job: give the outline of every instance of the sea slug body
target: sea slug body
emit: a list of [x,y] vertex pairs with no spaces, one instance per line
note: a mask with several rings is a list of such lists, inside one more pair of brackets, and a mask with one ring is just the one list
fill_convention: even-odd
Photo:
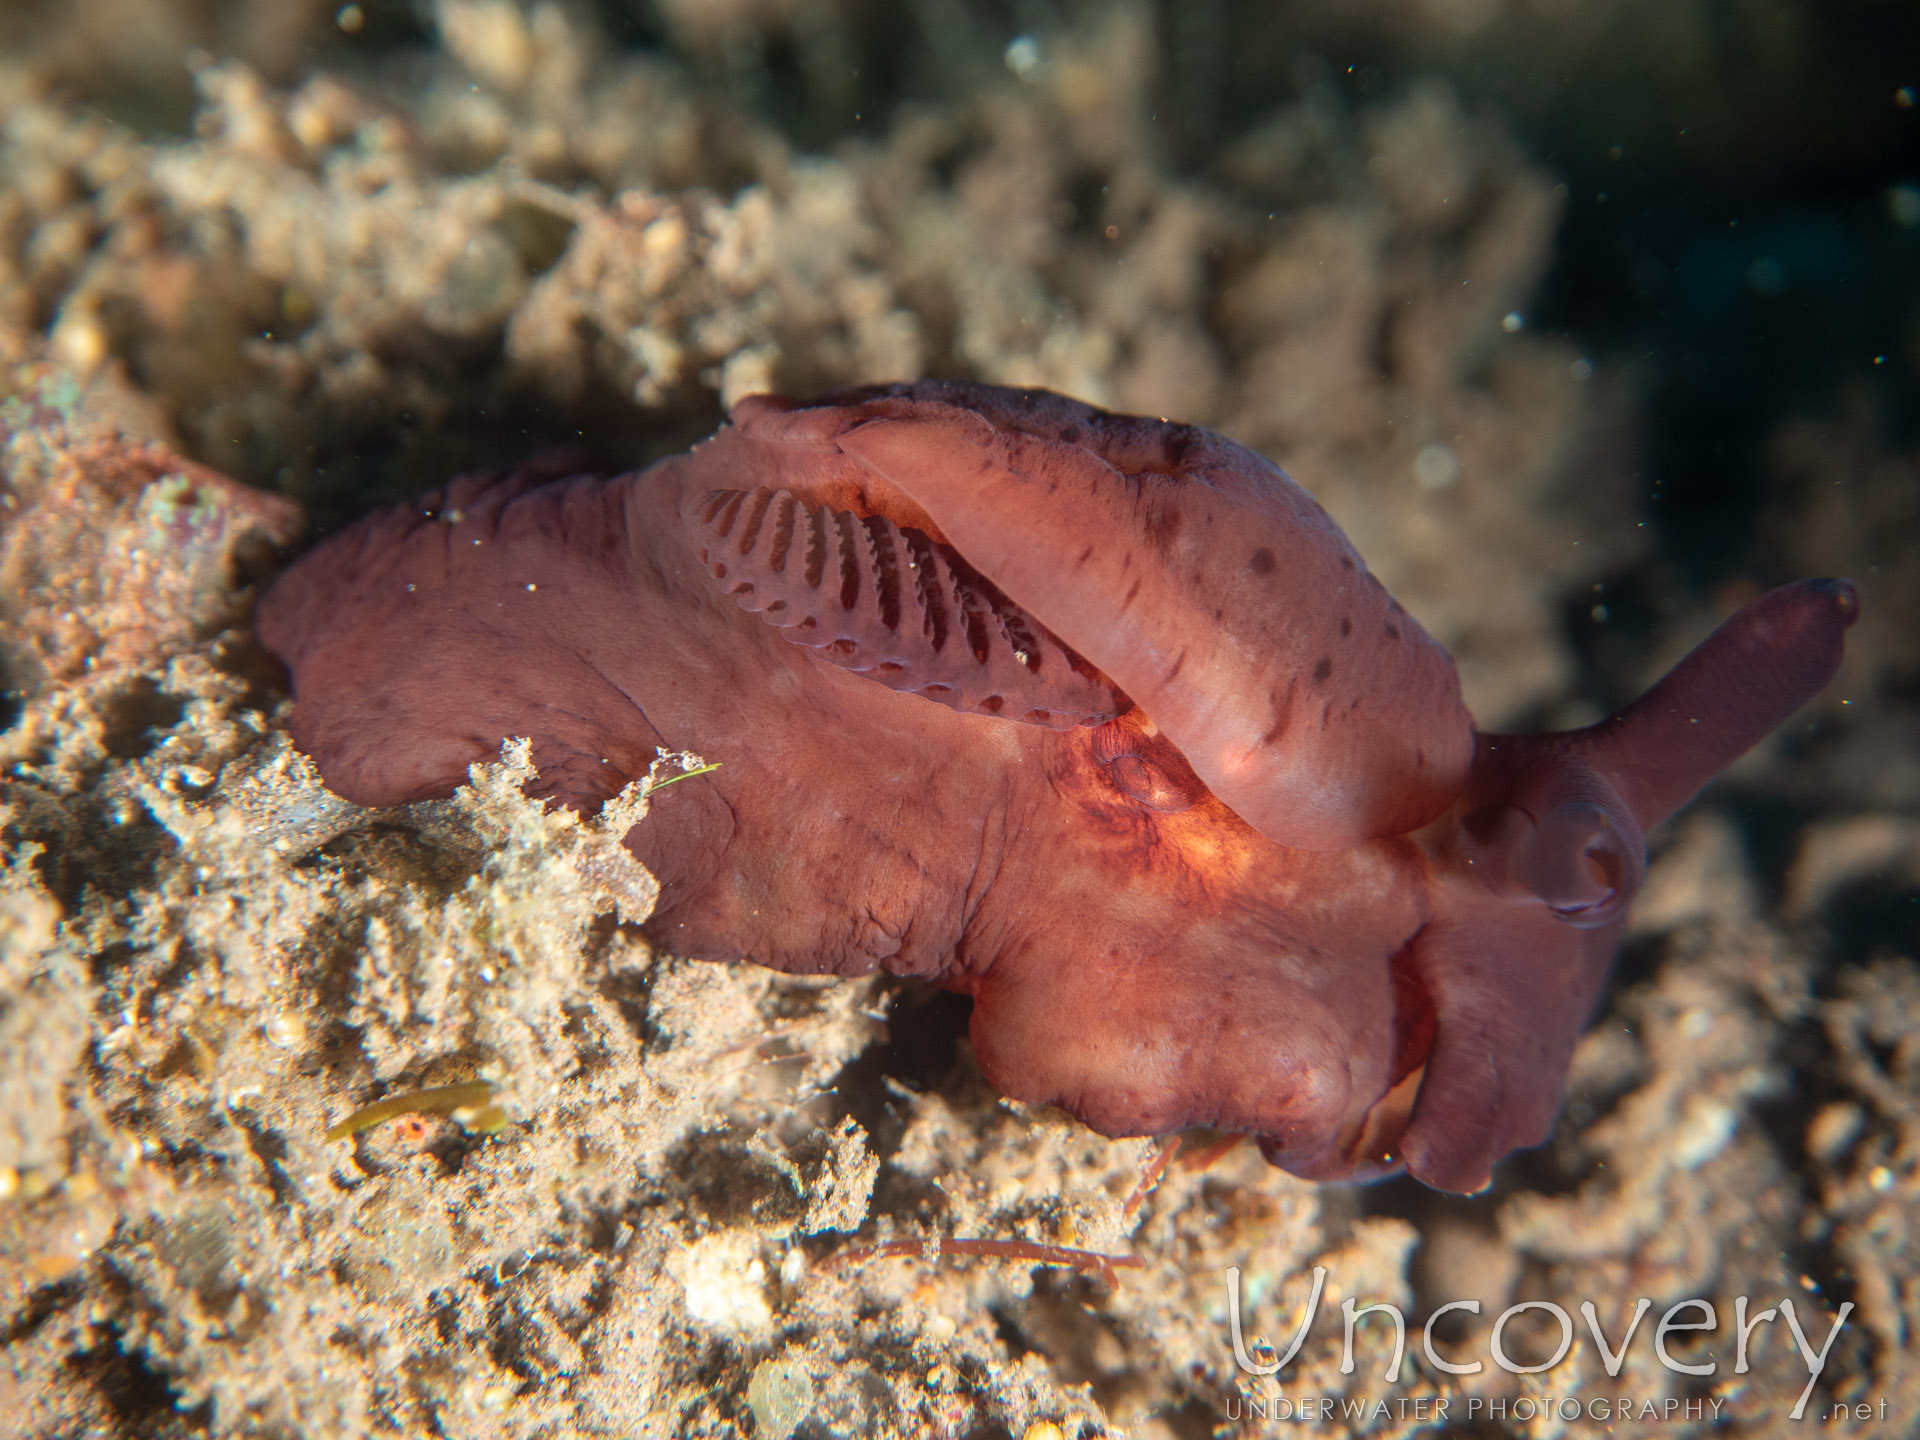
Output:
[[897,972],[970,994],[979,1064],[1007,1095],[1063,1105],[1106,1134],[1151,1134],[1198,1123],[1255,1134],[1274,1163],[1327,1180],[1406,1171],[1440,1189],[1480,1189],[1501,1155],[1544,1138],[1644,867],[1644,834],[1830,680],[1857,603],[1845,581],[1801,581],[1753,601],[1632,706],[1588,730],[1519,737],[1476,731],[1449,657],[1389,595],[1314,500],[1263,458],[1205,429],[1108,413],[1048,392],[923,381],[840,392],[812,404],[753,396],[701,447],[635,474],[468,476],[417,504],[370,515],[295,563],[261,602],[258,631],[293,679],[295,739],[346,799],[377,806],[447,794],[510,736],[530,736],[540,796],[590,812],[645,770],[661,745],[720,762],[713,775],[665,793],[626,842],[663,885],[649,933],[681,954],[815,973]]

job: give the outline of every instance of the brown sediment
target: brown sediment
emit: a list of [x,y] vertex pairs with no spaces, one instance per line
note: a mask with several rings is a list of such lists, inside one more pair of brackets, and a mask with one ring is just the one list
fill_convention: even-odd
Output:
[[[284,740],[280,683],[244,627],[251,585],[294,534],[281,489],[326,523],[493,455],[515,404],[605,437],[624,460],[677,449],[738,395],[934,373],[1035,385],[1218,427],[1307,477],[1393,591],[1452,647],[1484,721],[1574,702],[1560,604],[1645,554],[1619,391],[1569,382],[1565,340],[1499,330],[1553,256],[1557,181],[1437,81],[1342,114],[1289,98],[1224,158],[1229,184],[1172,172],[1153,142],[1154,31],[1131,6],[1044,37],[1045,68],[812,158],[665,65],[603,45],[553,10],[456,1],[404,94],[366,72],[295,73],[338,7],[133,6],[229,58],[243,40],[191,27],[257,9],[254,61],[203,69],[192,138],[144,137],[59,98],[74,65],[130,85],[98,46],[14,50],[0,83],[0,320],[7,324],[0,632],[0,1319],[32,1433],[130,1434],[190,1418],[214,1436],[295,1423],[305,1434],[739,1433],[753,1357],[764,1351],[812,1375],[819,1423],[855,1433],[1009,1430],[1077,1414],[1081,1436],[1220,1424],[1240,1376],[1218,1316],[1226,1267],[1240,1266],[1260,1334],[1288,1332],[1318,1263],[1352,1296],[1421,1310],[1479,1297],[1483,1327],[1520,1297],[1600,1304],[1638,1294],[1796,1302],[1816,1344],[1844,1300],[1857,1306],[1828,1375],[1835,1395],[1916,1406],[1917,955],[1890,923],[1920,881],[1920,772],[1908,708],[1913,454],[1889,448],[1865,398],[1821,424],[1783,426],[1760,530],[1773,573],[1854,573],[1865,592],[1850,707],[1753,761],[1741,785],[1818,822],[1751,837],[1710,808],[1660,838],[1635,924],[1636,966],[1583,1040],[1556,1138],[1471,1208],[1391,1216],[1267,1169],[1247,1145],[1189,1148],[1129,1216],[1149,1148],[998,1104],[970,1072],[954,1021],[911,990],[678,962],[637,939],[653,895],[615,836],[525,803],[510,759],[441,808],[367,814],[332,798]],[[422,1154],[375,1129],[347,1148],[320,1139],[343,1097],[477,1073],[510,1073],[508,1129]],[[1139,1273],[1101,1293],[1046,1264],[810,1269],[803,1240],[880,1223],[1041,1250],[1138,1257]],[[1364,1326],[1352,1375],[1325,1313],[1285,1380],[1296,1394],[1380,1393],[1387,1343]],[[1560,1393],[1666,1393],[1644,1327],[1617,1378],[1585,1350],[1551,1375]],[[1782,1434],[1804,1367],[1766,1360],[1727,1406],[1747,1434]],[[37,7],[63,35],[118,33],[99,6]],[[1667,622],[1649,674],[1710,627],[1695,605]],[[1399,7],[1395,35],[1451,45],[1437,6]],[[1414,461],[1436,443],[1458,462],[1451,484],[1421,489]],[[226,490],[180,454],[257,486]],[[707,23],[670,5],[676,35]]]

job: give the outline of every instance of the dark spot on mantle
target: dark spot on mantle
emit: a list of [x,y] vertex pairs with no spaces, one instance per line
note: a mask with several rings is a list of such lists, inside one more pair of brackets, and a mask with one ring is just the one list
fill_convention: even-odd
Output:
[[1342,617],[1339,626],[1339,633],[1343,638],[1349,636],[1352,631],[1352,624],[1349,617]]
[[1263,547],[1254,550],[1249,561],[1249,568],[1253,573],[1264,576],[1272,573],[1275,568],[1275,558],[1271,550]]
[[1333,668],[1330,656],[1323,656],[1317,663],[1313,671],[1313,679],[1316,684],[1323,684],[1330,678]]
[[1294,685],[1290,682],[1284,699],[1277,690],[1270,692],[1273,720],[1269,729],[1262,737],[1261,743],[1266,746],[1275,743],[1287,730],[1291,722]]
[[1172,504],[1165,504],[1155,510],[1149,522],[1149,535],[1156,547],[1163,552],[1170,549],[1177,536],[1182,524],[1182,516],[1178,507]]

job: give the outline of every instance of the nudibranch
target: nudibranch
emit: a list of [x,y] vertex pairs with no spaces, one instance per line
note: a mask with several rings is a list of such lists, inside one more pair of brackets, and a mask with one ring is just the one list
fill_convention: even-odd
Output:
[[1644,868],[1644,835],[1833,676],[1857,602],[1845,581],[1808,580],[1770,592],[1735,615],[1641,699],[1593,728],[1539,736],[1477,733],[1448,654],[1386,592],[1320,506],[1266,459],[1206,429],[1107,413],[1052,393],[924,381],[839,392],[812,404],[754,396],[704,445],[635,474],[466,476],[416,504],[368,516],[296,562],[261,602],[258,631],[292,676],[294,739],[346,799],[379,807],[448,794],[511,736],[531,738],[536,795],[589,813],[647,769],[660,746],[720,762],[712,777],[667,791],[625,841],[663,884],[649,935],[678,954],[846,976],[883,969],[969,994],[978,1064],[1007,1096],[1061,1105],[1107,1135],[1158,1134],[1197,1124],[1253,1134],[1274,1164],[1322,1180],[1406,1172],[1443,1190],[1481,1189],[1501,1155],[1544,1139]]

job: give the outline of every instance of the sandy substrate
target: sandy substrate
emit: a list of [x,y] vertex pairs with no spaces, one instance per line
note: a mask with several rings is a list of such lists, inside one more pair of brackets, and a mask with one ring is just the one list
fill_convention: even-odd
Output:
[[[203,66],[192,138],[143,138],[62,97],[32,65],[0,68],[0,1299],[0,1429],[24,1435],[1206,1435],[1269,1433],[1248,1405],[1333,1401],[1316,1434],[1413,1434],[1443,1399],[1482,1434],[1693,1433],[1786,1434],[1809,1367],[1775,1320],[1735,1375],[1734,1312],[1792,1304],[1816,1348],[1851,1303],[1808,1406],[1920,1411],[1920,1266],[1907,1239],[1920,1182],[1920,739],[1914,548],[1920,458],[1885,448],[1866,400],[1828,420],[1782,422],[1749,572],[1701,598],[1662,568],[1637,495],[1629,387],[1524,319],[1565,199],[1554,178],[1438,80],[1359,111],[1312,84],[1237,146],[1224,186],[1183,179],[1144,138],[1153,35],[1128,6],[1049,39],[1045,63],[824,156],[800,155],[685,71],[609,49],[569,10],[443,0],[437,47],[384,67],[274,83],[236,59]],[[647,797],[585,825],[522,801],[514,754],[445,804],[369,813],[332,797],[285,738],[285,683],[247,627],[254,588],[310,533],[453,473],[569,442],[635,464],[708,431],[735,396],[925,374],[1055,386],[1097,403],[1208,423],[1270,454],[1326,502],[1397,596],[1453,650],[1482,724],[1569,725],[1599,714],[1569,616],[1605,628],[1613,578],[1633,571],[1656,612],[1596,646],[1613,671],[1643,684],[1760,585],[1804,573],[1851,573],[1865,609],[1837,686],[1661,835],[1614,990],[1579,1052],[1560,1130],[1475,1199],[1303,1184],[1210,1135],[1118,1142],[994,1097],[973,1070],[953,1004],[885,978],[839,983],[677,960],[638,939],[653,883],[616,843]],[[1532,1375],[1491,1364],[1492,1320],[1519,1301],[1555,1301],[1578,1328],[1569,1356]],[[411,1116],[328,1141],[328,1127],[373,1098],[479,1079],[499,1113]],[[1284,1346],[1319,1265],[1328,1275],[1312,1335],[1275,1380],[1237,1366],[1227,1316],[1229,1266],[1244,1289],[1249,1360]],[[1395,1303],[1417,1322],[1397,1384],[1389,1329],[1367,1321],[1343,1375],[1340,1304]],[[1578,1309],[1591,1299],[1612,1344],[1638,1296],[1654,1308],[1611,1377]],[[1560,1343],[1551,1310],[1507,1321],[1506,1354],[1537,1363]],[[1653,1341],[1660,1315],[1692,1296],[1712,1303],[1719,1329]],[[1624,1398],[1634,1418],[1542,1419],[1542,1405]],[[1421,1351],[1418,1322],[1456,1299],[1482,1304],[1435,1327],[1447,1373]],[[1035,1265],[1021,1245],[1083,1253],[1080,1265]]]

